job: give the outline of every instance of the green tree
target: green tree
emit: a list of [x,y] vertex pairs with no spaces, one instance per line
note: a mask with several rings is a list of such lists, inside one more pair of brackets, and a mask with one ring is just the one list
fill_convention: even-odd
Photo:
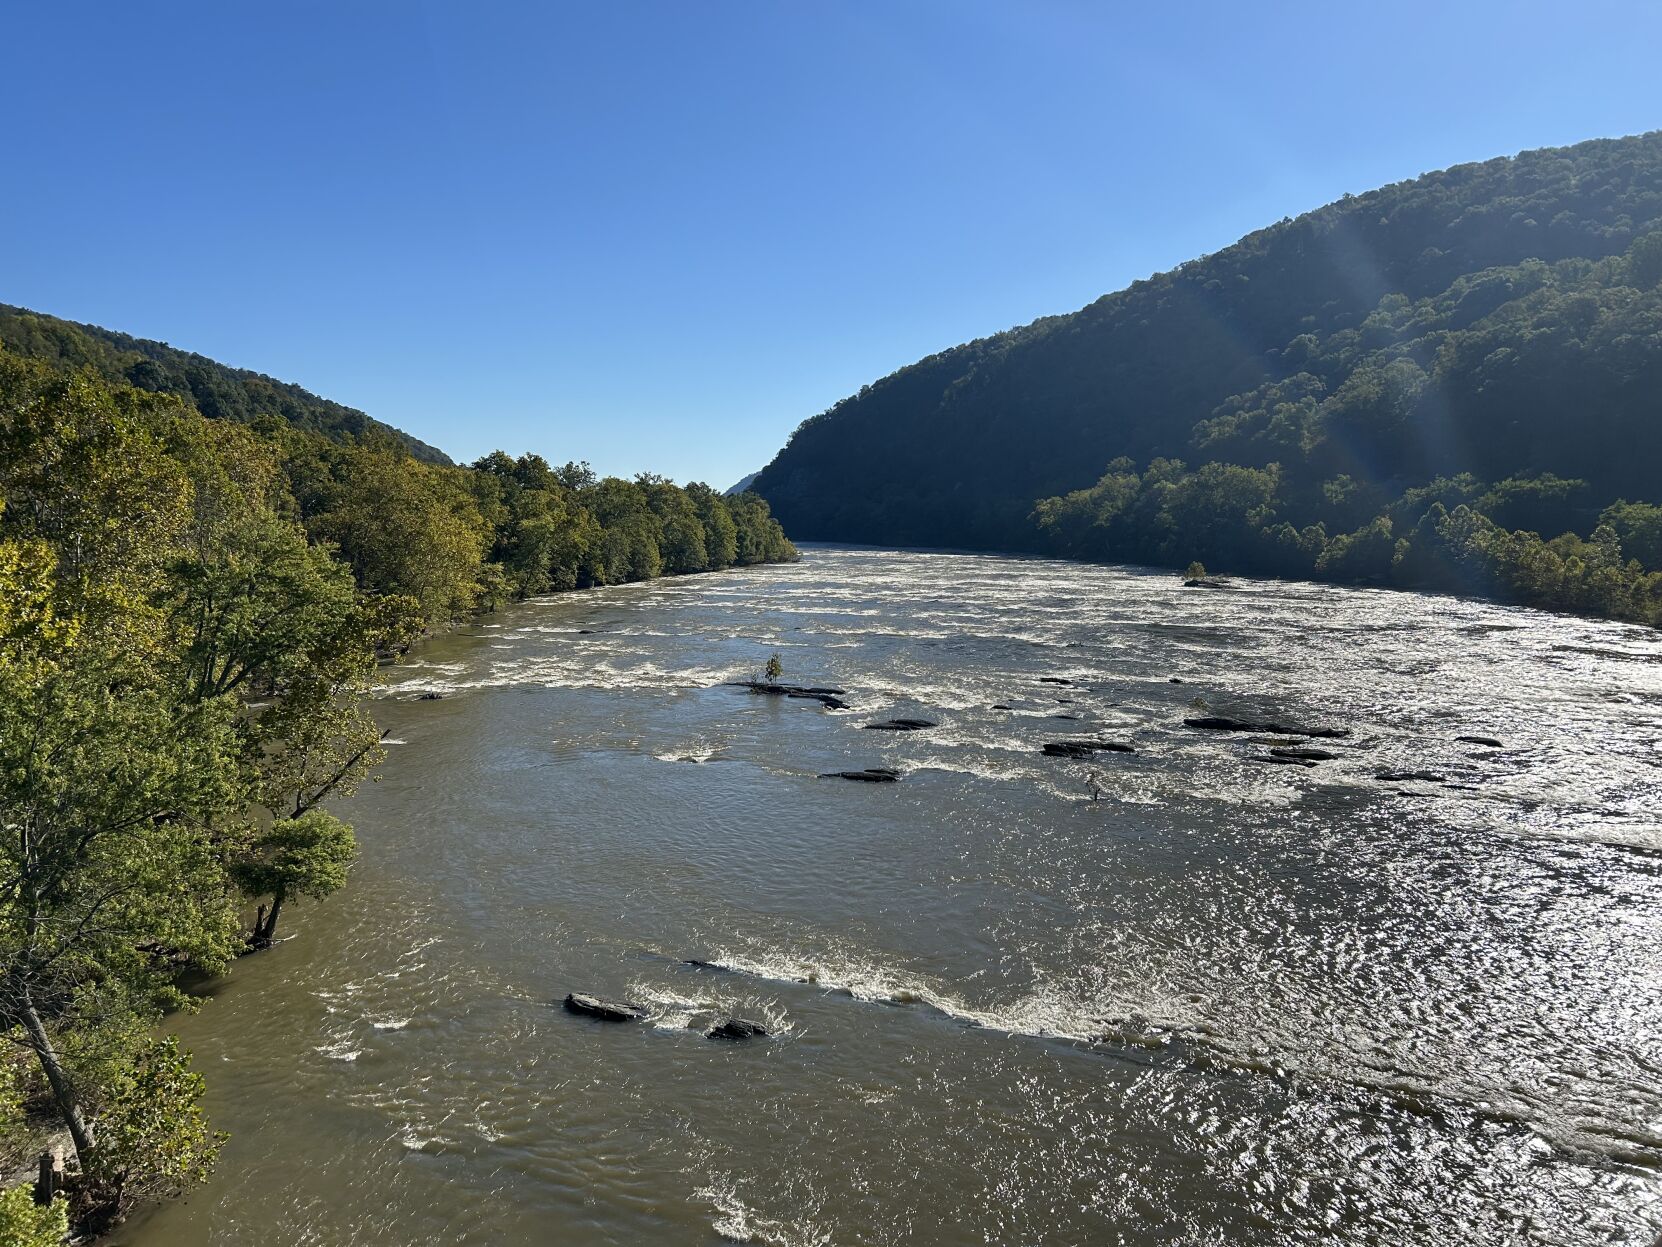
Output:
[[0,909],[0,1019],[21,1029],[22,1041],[36,1057],[84,1167],[93,1160],[94,1137],[81,1092],[61,1061],[49,1030],[54,1005],[91,980],[110,985],[107,997],[134,1005],[176,998],[169,969],[182,958],[211,970],[227,965],[235,949],[236,911],[221,862],[224,845],[236,838],[241,772],[233,704],[222,698],[186,707],[127,656],[101,652],[83,640],[67,654],[49,658],[18,642],[0,648],[0,872],[9,885]]
[[45,1207],[35,1204],[32,1187],[24,1185],[0,1191],[0,1245],[7,1247],[61,1247],[69,1235],[68,1202],[61,1195]]
[[106,1224],[120,1217],[140,1201],[175,1196],[208,1177],[225,1136],[211,1130],[199,1104],[205,1087],[202,1077],[189,1068],[189,1058],[172,1038],[147,1040],[109,1088],[100,1118],[100,1145],[84,1175]]
[[248,896],[271,898],[268,911],[264,905],[251,939],[256,946],[267,946],[273,941],[281,909],[289,898],[323,899],[343,886],[356,853],[356,842],[350,827],[324,810],[313,808],[278,822],[255,838],[249,851],[231,870],[236,881]]
[[444,623],[473,607],[478,595],[478,574],[485,552],[486,528],[478,506],[454,470],[438,468],[376,448],[354,453],[342,459],[342,478],[332,508],[315,515],[307,525],[312,536],[334,542],[353,570],[359,584],[370,592],[396,594],[416,600],[427,623]]

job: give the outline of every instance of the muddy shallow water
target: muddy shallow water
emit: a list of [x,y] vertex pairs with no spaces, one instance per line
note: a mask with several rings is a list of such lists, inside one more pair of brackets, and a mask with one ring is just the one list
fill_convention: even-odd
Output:
[[[517,606],[387,672],[377,711],[395,742],[380,781],[343,806],[364,846],[351,886],[326,904],[293,906],[289,941],[240,965],[206,1010],[177,1024],[210,1082],[210,1112],[233,1135],[211,1185],[120,1235],[127,1244],[903,1244],[1652,1243],[1662,1226],[1662,640],[1647,630],[1435,597],[1257,581],[1226,591],[1185,590],[1171,574],[998,557],[815,548],[797,565],[566,595]],[[1275,746],[1181,724],[1203,713],[1349,728],[1313,768],[1252,762]],[[844,712],[725,687],[779,652],[786,679],[847,689]],[[645,1003],[648,1023],[607,1027],[557,1007],[573,989]],[[1042,756],[1045,740],[1102,736],[1137,749],[1084,762]],[[715,1020],[735,1014],[766,1023],[774,1037],[737,1045],[703,1037]],[[899,769],[901,783],[861,785],[818,775],[876,765]],[[862,724],[899,715],[939,720],[930,732],[867,732]],[[1448,782],[1378,780],[1385,770],[1432,771]]]

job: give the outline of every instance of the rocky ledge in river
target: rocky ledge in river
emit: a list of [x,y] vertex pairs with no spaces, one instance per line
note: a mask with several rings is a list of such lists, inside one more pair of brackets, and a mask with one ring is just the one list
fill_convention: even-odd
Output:
[[1376,778],[1383,781],[1392,782],[1405,782],[1412,781],[1441,784],[1447,782],[1446,777],[1437,773],[1425,770],[1385,770],[1377,773]]
[[1475,745],[1498,748],[1504,747],[1502,740],[1490,736],[1478,735],[1462,735],[1454,737],[1457,742]]
[[897,718],[864,725],[865,730],[906,731],[904,732],[925,730],[937,727],[938,723],[930,720],[914,718]]
[[730,686],[743,687],[758,695],[779,696],[796,699],[816,700],[829,709],[847,709],[847,703],[841,700],[844,690],[836,688],[800,686],[753,680],[727,682]]
[[1136,753],[1134,746],[1121,742],[1081,739],[1071,739],[1047,742],[1042,746],[1042,752],[1047,756],[1060,757],[1072,759],[1085,759],[1101,752]]
[[1197,577],[1184,580],[1184,587],[1194,587],[1212,589],[1228,589],[1234,587],[1232,582],[1226,579],[1215,577]]
[[707,1038],[734,1041],[743,1041],[755,1038],[767,1037],[770,1033],[763,1024],[736,1017],[723,1020],[707,1032]]
[[1311,769],[1317,765],[1316,761],[1290,756],[1275,754],[1248,755],[1246,760],[1254,763],[1298,766]]
[[1313,762],[1332,760],[1340,756],[1330,751],[1306,746],[1284,746],[1272,746],[1269,751],[1272,755],[1286,759]]
[[1348,729],[1326,727],[1322,728],[1293,726],[1270,722],[1237,719],[1224,716],[1202,716],[1185,718],[1184,724],[1192,728],[1232,732],[1243,732],[1279,736],[1328,738],[1348,737],[1351,733]]
[[573,993],[566,996],[563,1003],[567,1011],[605,1021],[623,1023],[644,1020],[648,1015],[644,1007],[628,1002],[616,1002],[608,1001],[586,994]]
[[819,778],[839,778],[855,781],[877,783],[891,783],[899,781],[900,773],[895,769],[874,767],[861,770],[844,770],[820,774]]

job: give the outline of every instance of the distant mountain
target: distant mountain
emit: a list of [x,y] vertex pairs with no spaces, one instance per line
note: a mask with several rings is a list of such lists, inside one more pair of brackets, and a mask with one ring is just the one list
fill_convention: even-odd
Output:
[[[1115,559],[1223,559],[1231,570],[1340,575],[1350,554],[1332,544],[1382,518],[1381,550],[1351,577],[1390,579],[1393,553],[1434,502],[1448,511],[1463,504],[1508,527],[1588,533],[1618,498],[1662,501],[1662,131],[1460,166],[1344,199],[1064,314],[940,352],[872,384],[804,423],[753,484],[794,539],[1041,550]],[[1227,504],[1184,484],[1208,463],[1216,486],[1226,464],[1262,475],[1229,479],[1246,492]],[[1467,474],[1452,490],[1435,484]]]
[[760,473],[752,472],[744,477],[725,492],[729,496],[741,494],[750,490]]
[[357,444],[380,434],[402,443],[414,458],[431,464],[450,465],[453,461],[441,451],[356,409],[319,397],[300,387],[248,370],[229,367],[197,354],[127,334],[0,304],[0,345],[18,354],[69,368],[91,367],[109,381],[183,396],[205,416],[253,425],[275,418],[303,430],[319,433],[335,441]]

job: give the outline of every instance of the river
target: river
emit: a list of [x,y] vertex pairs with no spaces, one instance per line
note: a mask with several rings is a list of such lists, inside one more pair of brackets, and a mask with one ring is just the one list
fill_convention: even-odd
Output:
[[[376,713],[392,734],[383,778],[341,806],[363,843],[351,885],[331,900],[286,908],[289,941],[238,965],[203,1011],[174,1022],[209,1081],[209,1113],[231,1136],[211,1183],[116,1236],[139,1247],[419,1244],[1650,1244],[1662,1230],[1662,643],[1646,629],[1432,596],[1277,582],[1188,590],[1171,573],[970,555],[809,547],[801,563],[536,599],[433,642],[384,676]],[[1252,762],[1271,746],[1182,724],[1193,714],[1234,714],[1349,728],[1312,767]],[[726,687],[779,653],[787,680],[845,688],[848,711]],[[645,1003],[648,1023],[608,1026],[561,1010],[569,990]],[[1136,747],[1086,763],[1041,755],[1045,740],[1108,737]],[[705,1038],[712,1022],[736,1013],[776,1032],[745,1044]],[[861,725],[901,714],[939,720],[930,732],[872,732]],[[822,771],[898,768],[894,785],[818,778]],[[1449,782],[1379,780],[1381,770],[1431,771]]]

